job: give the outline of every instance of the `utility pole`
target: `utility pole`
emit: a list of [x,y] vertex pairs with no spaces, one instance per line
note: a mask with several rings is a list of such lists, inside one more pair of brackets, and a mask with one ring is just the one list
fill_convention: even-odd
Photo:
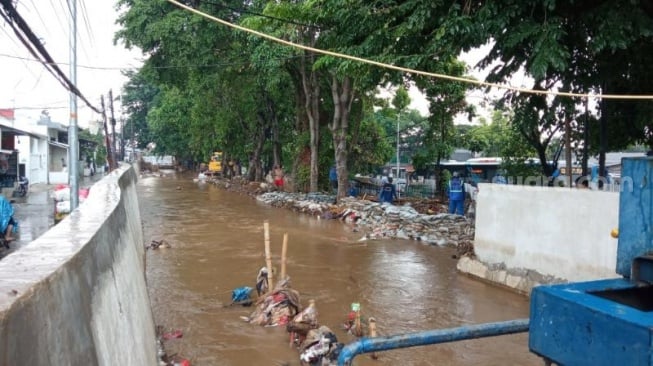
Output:
[[116,168],[117,166],[117,141],[115,129],[116,124],[116,120],[114,114],[113,101],[112,90],[110,89],[108,94],[110,111],[111,115],[112,135],[112,139],[113,161],[115,165]]
[[[397,128],[396,155],[396,168],[395,187],[399,188],[400,162],[399,142],[400,138],[400,133],[399,128],[400,118],[401,112],[398,112],[397,121]],[[397,190],[397,196],[399,199],[399,189],[398,189]]]
[[110,170],[114,168],[115,164],[113,161],[111,145],[109,137],[108,128],[107,118],[104,100],[104,96],[101,96],[101,102],[103,122],[104,132],[105,138],[106,154],[106,158],[109,165]]
[[569,188],[573,188],[573,168],[571,148],[571,129],[570,118],[566,116],[565,123],[565,153],[566,169],[567,171]]
[[124,117],[121,117],[121,130],[120,128],[121,133],[121,137],[120,141],[121,149],[120,148],[121,156],[121,160],[124,161],[125,161],[125,137],[124,133],[125,123]]
[[584,141],[582,161],[582,176],[588,176],[589,174],[588,168],[589,148],[590,131],[589,120],[589,115],[588,102],[589,98],[585,98],[584,102],[585,106],[584,127]]
[[[70,121],[68,131],[68,142],[69,146],[68,153],[69,178],[70,190],[70,208],[71,212],[78,207],[79,201],[78,190],[79,192],[79,183],[78,185],[79,175],[78,163],[79,157],[79,147],[77,125],[77,95],[71,91],[70,94]],[[77,59],[77,0],[69,0],[69,6],[71,14],[70,29],[70,36],[69,40],[70,44],[70,80],[73,85],[77,85],[76,65]]]

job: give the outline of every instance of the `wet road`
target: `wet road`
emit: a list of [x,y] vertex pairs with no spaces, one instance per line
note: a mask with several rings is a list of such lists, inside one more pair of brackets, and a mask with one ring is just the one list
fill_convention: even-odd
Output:
[[[141,177],[138,186],[145,241],[166,239],[173,248],[147,251],[147,277],[155,321],[169,330],[182,329],[183,338],[166,341],[168,354],[179,353],[195,365],[299,365],[298,351],[288,347],[288,336],[284,328],[264,328],[242,322],[239,317],[249,315],[252,308],[228,307],[233,289],[242,286],[253,286],[257,272],[265,264],[264,251],[263,222],[269,219],[274,260],[278,269],[283,233],[289,233],[288,270],[294,288],[300,292],[304,306],[310,298],[316,300],[320,323],[331,327],[341,342],[348,343],[354,339],[340,329],[352,302],[360,302],[365,316],[375,316],[380,335],[385,335],[528,317],[528,298],[456,274],[453,249],[427,246],[411,241],[394,240],[358,242],[361,235],[339,221],[329,221],[261,205],[251,198],[211,186],[193,183],[191,177]],[[506,336],[385,352],[375,362],[367,355],[356,356],[355,365],[542,365],[542,360],[528,352],[527,334]]]

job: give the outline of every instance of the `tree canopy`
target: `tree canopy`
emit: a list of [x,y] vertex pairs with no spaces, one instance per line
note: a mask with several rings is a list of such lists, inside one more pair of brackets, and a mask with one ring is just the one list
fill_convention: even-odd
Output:
[[[261,179],[274,163],[291,167],[296,186],[312,191],[326,186],[326,170],[335,163],[339,178],[339,196],[345,195],[349,174],[392,159],[391,127],[398,114],[408,116],[400,122],[408,133],[402,134],[401,151],[409,151],[415,165],[446,159],[453,148],[465,144],[473,150],[494,154],[508,152],[516,140],[528,144],[533,150],[512,148],[515,155],[531,151],[545,164],[551,142],[569,120],[581,145],[600,152],[635,143],[653,144],[653,102],[649,100],[593,100],[592,109],[583,109],[584,99],[513,91],[506,91],[497,105],[507,120],[494,118],[488,125],[468,130],[462,138],[456,136],[454,116],[472,112],[464,97],[471,84],[392,70],[274,43],[202,18],[163,0],[119,0],[121,30],[115,35],[129,47],[140,47],[147,58],[142,69],[132,74],[122,94],[130,115],[125,128],[134,130],[133,139],[141,146],[153,140],[160,152],[197,161],[207,160],[213,150],[224,150],[225,156],[247,162],[251,179]],[[556,2],[549,0],[440,1],[428,2],[413,0],[400,1],[326,0],[278,1],[256,0],[251,2],[190,0],[183,3],[211,15],[298,44],[435,73],[464,77],[470,68],[456,58],[463,52],[489,44],[490,51],[476,67],[489,67],[488,82],[505,83],[522,70],[531,78],[533,90],[604,94],[651,94],[653,3],[633,0]],[[430,113],[421,120],[407,111],[407,85],[416,85],[430,103]],[[392,103],[379,109],[378,88],[390,84],[398,91]],[[510,131],[513,140],[496,139],[495,129]]]

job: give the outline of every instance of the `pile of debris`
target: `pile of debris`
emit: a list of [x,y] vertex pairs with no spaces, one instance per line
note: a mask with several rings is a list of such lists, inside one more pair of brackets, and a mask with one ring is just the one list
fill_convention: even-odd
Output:
[[445,246],[450,246],[458,248],[458,255],[473,255],[474,225],[473,221],[463,216],[444,213],[432,215],[419,213],[409,204],[398,206],[351,198],[344,198],[334,205],[335,197],[327,195],[303,194],[276,192],[269,192],[257,196],[258,201],[272,206],[286,208],[301,212],[319,216],[324,219],[339,219],[356,227],[356,229],[364,233],[362,240],[369,239],[397,238],[415,240],[434,245]]

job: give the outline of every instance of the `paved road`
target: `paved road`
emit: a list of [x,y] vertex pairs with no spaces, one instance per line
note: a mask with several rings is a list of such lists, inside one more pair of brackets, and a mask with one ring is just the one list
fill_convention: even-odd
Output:
[[[8,251],[0,247],[0,258],[28,244],[33,240],[39,237],[54,225],[54,201],[51,195],[57,185],[39,184],[31,184],[29,190],[27,197],[21,198],[17,198],[11,197],[13,190],[8,188],[2,189],[2,194],[6,197],[15,201],[14,206],[14,217],[19,223],[19,233],[16,241],[12,242]],[[97,175],[92,178],[85,178],[79,182],[79,187],[89,187],[96,181],[102,178],[101,175]]]

